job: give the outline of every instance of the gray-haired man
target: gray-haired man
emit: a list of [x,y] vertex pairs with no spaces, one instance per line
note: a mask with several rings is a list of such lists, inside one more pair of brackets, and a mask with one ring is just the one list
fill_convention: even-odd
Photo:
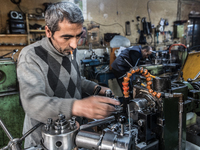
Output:
[[[112,111],[116,111],[113,106],[107,104],[120,105],[117,101],[109,98],[98,96],[93,96],[82,99],[80,93],[85,92],[92,94],[97,84],[85,79],[80,76],[79,68],[80,62],[77,48],[77,44],[83,31],[83,25],[84,19],[81,11],[75,4],[68,2],[61,2],[59,3],[53,4],[46,9],[45,18],[46,24],[45,29],[47,37],[39,41],[24,48],[19,55],[17,71],[20,88],[20,95],[23,107],[26,113],[24,123],[23,133],[26,132],[39,122],[45,123],[48,118],[56,119],[59,113],[63,114],[68,118],[73,115],[99,119],[109,116]],[[26,138],[25,143],[25,147],[33,146],[40,143],[41,137],[40,128],[39,128]],[[99,94],[103,94],[107,88],[103,87]]]

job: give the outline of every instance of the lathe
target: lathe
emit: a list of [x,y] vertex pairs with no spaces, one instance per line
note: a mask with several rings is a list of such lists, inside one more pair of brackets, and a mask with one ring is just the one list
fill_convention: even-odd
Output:
[[[198,135],[197,131],[198,127],[192,128],[192,126],[186,127],[186,114],[189,112],[200,112],[200,105],[199,101],[200,97],[200,82],[191,82],[192,78],[187,81],[180,80],[175,82],[171,82],[169,77],[156,77],[152,80],[150,74],[147,69],[143,69],[142,67],[134,67],[128,71],[123,83],[124,95],[123,105],[119,106],[115,106],[116,110],[111,117],[100,120],[96,120],[80,126],[73,116],[70,120],[66,120],[64,115],[59,114],[57,120],[52,120],[51,118],[47,118],[47,124],[38,124],[20,138],[13,138],[2,121],[0,123],[10,140],[7,146],[1,149],[21,150],[21,145],[23,140],[38,127],[41,125],[43,126],[41,131],[42,135],[41,143],[35,147],[25,148],[28,150],[44,149],[61,150],[70,150],[77,147],[81,148],[103,150],[173,150],[171,149],[184,150],[186,147],[186,140],[187,140],[198,145],[200,144],[196,142],[198,138],[188,139],[186,135],[190,136],[195,134]],[[133,99],[130,99],[128,82],[130,77],[130,76],[135,73],[139,74],[145,77],[146,82],[141,81],[134,85],[133,92]],[[98,126],[98,131],[94,132],[84,130],[90,128]],[[114,99],[115,97],[111,93],[106,95]]]
[[[82,148],[95,150],[186,150],[186,145],[187,141],[196,145],[200,146],[199,141],[200,128],[197,120],[200,110],[200,81],[198,81],[199,73],[192,79],[188,77],[187,68],[188,70],[187,63],[183,69],[183,75],[177,79],[172,81],[170,76],[160,77],[153,76],[146,68],[141,67],[132,67],[124,78],[123,87],[123,93],[124,97],[122,106],[115,106],[116,110],[110,117],[100,120],[95,120],[87,124],[79,125],[74,116],[70,119],[66,119],[64,115],[58,113],[58,120],[53,120],[47,117],[47,123],[45,124],[39,123],[20,138],[14,138],[10,133],[1,119],[0,120],[0,124],[3,129],[10,140],[7,146],[1,149],[19,150],[23,149],[22,144],[23,140],[36,129],[40,126],[42,126],[42,138],[40,143],[34,147],[24,148],[27,150],[40,150],[44,149],[55,150],[68,150]],[[129,82],[130,78],[133,74],[137,74],[140,78],[133,85],[133,89],[129,89]],[[110,91],[107,91],[106,96],[111,98],[118,99]],[[198,59],[199,52],[195,55],[191,54],[188,58],[192,55],[192,59]],[[94,129],[93,127],[97,127],[93,131],[87,131],[87,129]],[[194,74],[194,72],[190,70],[190,74]],[[130,96],[131,93],[134,96]]]

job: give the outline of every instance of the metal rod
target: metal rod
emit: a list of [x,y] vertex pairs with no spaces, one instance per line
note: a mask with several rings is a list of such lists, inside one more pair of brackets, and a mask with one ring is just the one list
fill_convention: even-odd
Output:
[[174,92],[173,97],[178,97],[179,99],[179,150],[182,150],[182,120],[183,106],[183,94],[181,93],[175,93]]
[[130,105],[128,103],[127,107],[128,105],[128,112],[129,124],[129,137],[131,137],[131,123],[130,118],[131,120],[130,115]]
[[16,53],[18,50],[19,49],[16,49],[12,50],[12,51],[1,56],[0,57],[0,58],[4,58],[4,56],[6,56],[14,52]]
[[193,80],[192,78],[193,81],[197,79],[199,77],[200,73],[200,70],[198,73],[194,78]]
[[10,147],[6,146],[1,149],[0,150],[5,150],[9,148]]
[[27,132],[19,139],[22,141],[30,134],[40,126],[44,123],[39,123],[37,124]]
[[124,58],[124,59],[128,65],[132,68],[134,67]]
[[12,136],[6,127],[0,117],[0,125],[3,129],[5,132],[7,136],[10,140],[13,140],[13,137]]
[[120,135],[123,136],[124,136],[124,124],[121,124],[121,131]]
[[183,106],[183,102],[179,101],[179,150],[182,150],[182,118]]
[[98,120],[91,122],[87,123],[89,124],[82,125],[80,126],[80,130],[82,130],[88,128],[89,128],[103,124],[114,121],[115,119],[115,117],[113,116],[109,116],[111,117],[108,117],[104,119]]

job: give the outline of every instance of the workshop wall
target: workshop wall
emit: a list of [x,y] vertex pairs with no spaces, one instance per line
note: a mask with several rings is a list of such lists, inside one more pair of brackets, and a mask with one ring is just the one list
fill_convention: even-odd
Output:
[[[126,21],[130,21],[131,25],[131,36],[126,36],[131,42],[132,43],[137,43],[136,38],[138,41],[139,37],[139,33],[137,31],[137,23],[141,24],[140,25],[140,29],[142,29],[141,18],[146,17],[148,22],[149,21],[147,9],[147,0],[116,0],[112,0],[104,1],[98,0],[99,4],[98,5],[97,1],[88,0],[88,14],[90,9],[91,11],[96,13],[90,13],[90,19],[105,25],[107,24],[111,24],[118,23],[118,24],[111,26],[101,26],[101,33],[104,33],[112,31],[112,32],[119,33],[124,36],[125,36],[125,23]],[[175,1],[150,1],[149,3],[150,15],[152,23],[156,26],[157,26],[160,20],[160,18],[164,18],[169,20],[169,26],[165,29],[168,30],[172,30],[172,22],[176,19],[177,7],[177,2]],[[141,21],[137,22],[136,17],[140,15],[140,20]],[[134,20],[134,22],[131,21]],[[97,10],[99,11],[94,11]],[[105,16],[106,13],[106,18]]]
[[[161,18],[168,19],[169,25],[165,29],[165,31],[173,31],[173,21],[175,21],[177,16],[177,0],[168,0],[164,1],[160,0],[153,0],[149,1],[145,0],[86,0],[87,5],[86,6],[86,15],[85,26],[92,21],[100,23],[100,33],[102,38],[105,33],[119,33],[125,37],[125,21],[130,21],[131,35],[126,37],[130,40],[132,44],[137,43],[139,38],[139,34],[137,31],[137,24],[140,23],[140,29],[142,29],[141,18],[146,17],[148,22],[149,20],[147,8],[147,3],[149,9],[151,21],[156,27],[158,25]],[[8,15],[9,11],[14,10],[19,11],[19,8],[9,0],[1,0],[0,11],[0,28],[1,33],[6,33],[6,20],[8,19]],[[20,6],[23,11],[27,13],[35,13],[35,8],[40,8],[44,9],[43,3],[48,2],[53,2],[66,1],[64,0],[26,0],[22,0]],[[188,19],[188,15],[190,11],[195,10],[193,11],[198,11],[200,7],[200,3],[196,2],[186,2],[182,3],[181,14],[181,19],[183,20]],[[140,15],[140,21],[137,23],[136,17]],[[162,41],[163,36],[159,36],[159,40]]]

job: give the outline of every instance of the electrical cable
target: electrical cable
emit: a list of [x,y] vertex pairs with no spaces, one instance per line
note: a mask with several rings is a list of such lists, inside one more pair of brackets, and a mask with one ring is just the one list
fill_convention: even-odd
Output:
[[25,14],[20,7],[21,0],[15,1],[17,0],[9,0],[13,3],[16,4],[20,11],[24,14]]
[[17,5],[20,11],[24,14],[25,14],[20,7],[20,5],[18,3]]
[[44,11],[43,9],[39,8],[35,8],[36,13],[41,15]]
[[15,1],[17,0],[10,0],[11,2],[17,5],[21,3],[21,0]]
[[107,73],[105,72],[109,71],[109,66],[106,66],[106,67],[102,69],[97,72],[94,79],[97,79],[97,76],[101,73]]
[[115,23],[108,25],[101,24],[95,21],[91,21],[94,22],[102,26],[112,26],[117,24],[118,25],[122,27],[124,35],[125,35],[125,31],[124,27],[120,24],[119,23]]

